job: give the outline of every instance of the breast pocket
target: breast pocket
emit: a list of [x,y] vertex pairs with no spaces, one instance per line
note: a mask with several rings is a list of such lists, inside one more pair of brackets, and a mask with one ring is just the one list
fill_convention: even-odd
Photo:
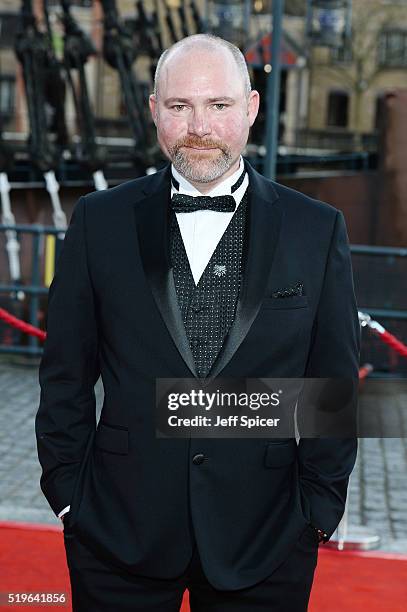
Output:
[[289,309],[308,308],[308,297],[304,295],[295,295],[290,297],[282,298],[272,298],[274,297],[265,298],[262,303],[262,308],[271,309]]

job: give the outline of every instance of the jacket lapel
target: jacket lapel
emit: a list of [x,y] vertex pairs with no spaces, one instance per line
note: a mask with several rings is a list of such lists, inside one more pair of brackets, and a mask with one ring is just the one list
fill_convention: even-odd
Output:
[[245,160],[246,167],[249,177],[248,226],[248,236],[242,287],[238,299],[234,321],[222,348],[206,380],[212,380],[222,371],[232,358],[247,334],[260,308],[267,286],[280,231],[282,216],[281,202],[272,182],[265,178],[254,170],[250,164]]
[[149,178],[143,188],[142,201],[138,200],[135,207],[137,227],[140,250],[144,271],[156,303],[171,337],[180,354],[194,377],[197,377],[194,360],[186,333],[178,302],[172,269],[170,263],[169,241],[170,199],[170,171],[171,165],[167,164],[164,168]]

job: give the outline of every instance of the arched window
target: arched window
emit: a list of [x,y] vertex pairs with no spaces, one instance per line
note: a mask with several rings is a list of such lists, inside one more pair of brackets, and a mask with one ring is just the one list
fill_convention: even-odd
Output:
[[328,95],[327,125],[331,127],[347,127],[348,123],[349,94],[345,91],[339,90],[331,90]]

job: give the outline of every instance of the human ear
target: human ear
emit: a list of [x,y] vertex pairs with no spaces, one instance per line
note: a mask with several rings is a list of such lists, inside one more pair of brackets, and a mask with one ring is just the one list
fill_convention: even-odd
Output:
[[157,125],[157,99],[155,95],[151,94],[149,97],[149,106],[152,117],[153,120],[155,125]]
[[256,90],[252,90],[249,95],[247,107],[247,114],[249,118],[249,125],[252,126],[257,116],[259,110],[260,96],[259,92]]

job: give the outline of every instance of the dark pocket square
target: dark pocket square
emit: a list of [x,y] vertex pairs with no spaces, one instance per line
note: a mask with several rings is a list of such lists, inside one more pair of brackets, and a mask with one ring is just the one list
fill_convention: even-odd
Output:
[[304,286],[302,282],[297,282],[295,285],[280,289],[272,292],[271,297],[276,298],[284,298],[294,296],[300,296],[304,295],[303,290],[304,290]]

